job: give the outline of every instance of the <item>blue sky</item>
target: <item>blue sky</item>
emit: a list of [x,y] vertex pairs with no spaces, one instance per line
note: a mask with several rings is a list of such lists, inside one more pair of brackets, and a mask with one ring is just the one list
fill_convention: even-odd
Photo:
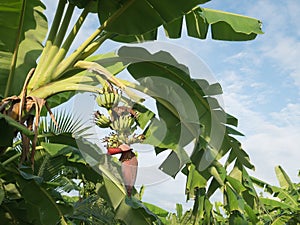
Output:
[[[245,0],[235,1],[224,0],[220,1],[213,0],[202,7],[218,9],[254,17],[262,21],[264,34],[258,36],[255,40],[247,42],[229,42],[209,40],[200,40],[184,36],[178,40],[167,40],[161,35],[160,39],[178,45],[192,52],[205,62],[212,72],[215,78],[222,86],[224,92],[222,96],[226,111],[239,118],[239,130],[246,135],[240,139],[244,148],[250,156],[252,162],[256,168],[255,172],[250,172],[255,176],[273,184],[277,184],[274,167],[279,164],[285,169],[295,182],[299,182],[298,175],[300,154],[300,68],[299,60],[300,56],[300,24],[298,20],[300,13],[300,2],[292,0],[280,1],[263,0],[249,1]],[[178,179],[147,187],[145,194],[145,200],[159,205],[164,208],[173,210],[176,202],[184,203],[184,179],[180,175]],[[83,27],[85,35],[79,36],[75,44],[79,43],[99,25],[94,16],[87,20],[87,24]],[[48,8],[46,12],[50,19],[54,10],[53,0],[44,0]],[[118,44],[109,42],[99,52],[105,52],[114,49]]]

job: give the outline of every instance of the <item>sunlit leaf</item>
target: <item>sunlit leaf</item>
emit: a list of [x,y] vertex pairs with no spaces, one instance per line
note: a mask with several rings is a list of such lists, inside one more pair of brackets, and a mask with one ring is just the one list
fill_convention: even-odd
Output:
[[36,67],[36,61],[40,54],[43,48],[42,43],[47,32],[47,24],[45,16],[43,14],[44,6],[41,1],[37,0],[27,1],[12,0],[10,1],[2,1],[0,7],[0,21],[2,21],[0,25],[1,34],[0,39],[0,95],[4,95],[6,90],[8,91],[6,97],[14,94],[18,95],[23,87],[23,83],[30,69]]
[[117,1],[99,0],[99,14],[100,22],[102,23],[106,22],[105,27],[107,31],[119,34],[128,35],[136,35],[143,34],[150,31],[155,29],[164,23],[167,23],[181,16],[190,10],[197,5],[203,3],[207,2],[207,0],[191,0],[187,2],[181,0],[175,2],[170,0],[160,1],[161,2],[150,0],[131,0]]
[[150,0],[134,1],[121,1],[123,2],[101,0],[99,3],[99,14],[100,22],[105,25],[105,30],[117,35],[112,36],[112,40],[123,42],[142,42],[148,40],[155,40],[158,27],[163,25],[167,36],[171,38],[177,38],[181,37],[183,26],[183,18],[185,18],[188,35],[196,38],[205,39],[208,31],[211,26],[212,38],[220,40],[240,41],[251,40],[255,38],[257,34],[262,34],[260,21],[256,19],[232,13],[199,7],[198,5],[208,1],[196,1],[182,2],[178,1],[175,3],[170,1],[156,2]]
[[188,197],[188,199],[190,198],[194,198],[195,196],[195,190],[201,188],[205,188],[207,184],[207,179],[204,177],[196,170],[194,165],[192,164],[191,163],[188,167],[188,172],[186,186],[186,193]]
[[276,175],[281,187],[284,188],[292,188],[294,186],[291,180],[287,174],[281,167],[282,166],[276,166],[275,169]]
[[260,200],[263,204],[271,206],[274,208],[278,207],[279,208],[284,209],[297,210],[297,208],[295,208],[289,204],[272,199],[268,198],[260,198]]
[[[187,24],[189,35],[194,37],[201,38],[206,38],[207,31],[209,26],[211,26],[212,38],[219,40],[242,41],[254,39],[257,34],[262,34],[261,27],[261,22],[256,19],[240,15],[207,8],[202,8],[198,7],[191,12],[187,15]],[[194,28],[195,24],[200,24],[200,28]]]

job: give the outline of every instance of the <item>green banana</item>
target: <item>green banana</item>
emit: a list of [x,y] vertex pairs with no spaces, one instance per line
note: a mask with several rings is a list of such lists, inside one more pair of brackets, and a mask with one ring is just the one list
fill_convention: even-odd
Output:
[[97,104],[101,107],[103,107],[107,109],[110,109],[119,102],[119,98],[120,98],[119,94],[117,94],[110,92],[104,92],[103,94],[99,94],[96,99]]
[[111,108],[110,103],[110,94],[107,92],[104,93],[105,101],[105,108]]
[[105,140],[107,143],[107,147],[110,148],[116,148],[121,144],[120,142],[117,134],[112,133],[110,136],[105,139]]
[[116,131],[125,132],[129,132],[131,128],[134,123],[134,118],[128,115],[123,115],[121,116],[120,116],[111,123],[111,128]]
[[111,123],[110,119],[103,114],[98,111],[94,114],[95,118],[95,121],[96,125],[100,127],[101,128],[107,128],[109,127]]
[[120,95],[116,93],[115,95],[114,93],[114,98],[113,105],[115,106],[119,103],[120,97]]

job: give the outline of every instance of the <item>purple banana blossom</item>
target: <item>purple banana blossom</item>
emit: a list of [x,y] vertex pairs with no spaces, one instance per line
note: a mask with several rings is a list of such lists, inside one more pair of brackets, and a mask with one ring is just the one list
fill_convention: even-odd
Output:
[[121,145],[118,147],[123,151],[119,160],[121,161],[121,168],[123,180],[127,191],[127,195],[130,197],[132,193],[132,190],[136,180],[137,171],[138,163],[137,158],[135,154],[129,146],[125,144]]

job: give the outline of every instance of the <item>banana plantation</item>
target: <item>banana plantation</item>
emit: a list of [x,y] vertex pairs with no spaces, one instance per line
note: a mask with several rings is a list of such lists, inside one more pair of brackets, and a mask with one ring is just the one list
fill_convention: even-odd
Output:
[[[237,136],[242,135],[237,129],[238,119],[224,111],[217,98],[223,92],[220,84],[192,77],[187,66],[180,63],[168,51],[151,52],[137,44],[133,46],[123,44],[156,41],[161,30],[168,39],[179,39],[185,31],[190,38],[205,39],[210,35],[212,39],[224,41],[252,41],[263,33],[258,19],[204,7],[209,0],[63,0],[55,0],[52,4],[56,6],[52,23],[44,14],[45,6],[42,0],[0,0],[0,217],[0,224],[36,225],[75,224],[81,225],[96,224],[179,224],[223,224],[300,224],[300,184],[293,183],[283,168],[277,166],[275,170],[280,186],[273,186],[248,174],[254,167]],[[175,202],[176,212],[170,212],[150,202],[143,201],[144,186],[135,187],[140,158],[137,146],[150,145],[159,159],[162,153],[169,152],[158,169],[173,179],[180,173],[186,177],[186,200],[193,203],[190,209],[184,210],[182,205]],[[99,138],[105,147],[98,145],[90,139],[85,119],[74,116],[65,106],[73,98],[82,93],[93,94],[96,109],[90,112],[93,126],[107,134]],[[75,38],[80,34],[82,26],[90,15],[97,16],[97,26],[92,34],[74,48]],[[121,44],[117,51],[99,54],[99,50],[108,41]],[[214,202],[211,197],[216,194],[222,196],[223,202]],[[151,108],[145,103],[145,99],[151,99],[154,103]],[[187,146],[193,149],[187,153]],[[258,188],[264,191],[260,195]]]

